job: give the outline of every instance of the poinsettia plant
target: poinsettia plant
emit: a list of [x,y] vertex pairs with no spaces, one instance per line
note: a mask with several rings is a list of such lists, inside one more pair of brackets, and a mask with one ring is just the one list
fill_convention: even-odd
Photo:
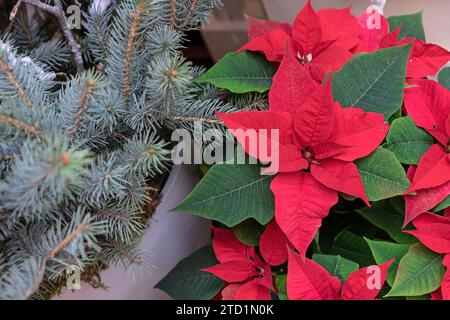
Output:
[[[177,299],[289,299],[370,300],[379,298],[450,299],[450,179],[450,110],[449,71],[443,67],[449,62],[450,53],[439,45],[426,43],[421,13],[387,18],[375,11],[365,12],[358,17],[351,14],[350,8],[315,10],[309,0],[291,24],[248,18],[249,42],[234,53],[230,53],[195,81],[214,86],[228,104],[254,96],[268,102],[263,104],[236,105],[235,112],[217,113],[213,119],[200,118],[224,126],[250,158],[258,160],[256,164],[239,164],[229,160],[213,165],[193,192],[176,208],[213,220],[212,245],[201,249],[178,264],[157,286]],[[438,74],[439,82],[430,79]]]

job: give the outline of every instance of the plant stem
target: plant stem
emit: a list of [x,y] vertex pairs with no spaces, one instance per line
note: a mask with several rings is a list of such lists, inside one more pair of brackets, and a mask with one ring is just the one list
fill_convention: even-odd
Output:
[[66,18],[62,4],[60,0],[54,0],[55,5],[49,5],[42,2],[38,0],[22,0],[22,2],[28,4],[33,5],[55,16],[65,36],[75,61],[78,73],[84,71],[84,65],[80,48],[73,35],[67,23]]

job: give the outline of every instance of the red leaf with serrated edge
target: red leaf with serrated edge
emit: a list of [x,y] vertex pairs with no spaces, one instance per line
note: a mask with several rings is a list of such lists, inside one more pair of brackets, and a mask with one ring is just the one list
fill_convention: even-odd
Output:
[[319,17],[316,13],[312,7],[310,0],[308,0],[304,7],[296,17],[293,24],[293,29],[292,34],[294,42],[294,46],[301,54],[305,56],[314,53],[314,50],[321,40],[322,36],[321,26]]
[[[450,181],[440,186],[428,189],[418,190],[415,193],[415,195],[410,195],[404,196],[405,202],[405,216],[404,227],[410,222],[420,215],[430,210],[436,206],[444,200],[450,193]],[[408,170],[407,178],[411,180],[414,176],[416,166],[410,166]]]
[[450,137],[450,114],[449,112],[449,116],[448,116],[446,121],[445,124],[445,129],[448,137]]
[[304,169],[308,167],[307,161],[303,158],[302,158],[300,154],[299,147],[295,145],[292,144],[288,145],[279,145],[278,166],[272,162],[268,168],[264,169],[262,173],[265,175],[268,175],[280,172],[295,172],[299,170]]
[[[389,125],[385,123],[383,115],[371,112],[366,112],[358,108],[341,108],[338,103],[335,112],[335,126],[327,144],[333,143],[335,146],[335,154],[332,158],[345,161],[352,161],[366,156],[373,152],[380,144],[383,141],[389,130]],[[322,159],[328,157],[317,154],[315,158]]]
[[398,38],[401,27],[398,27],[395,31],[388,34],[381,40],[380,47],[384,48],[407,44],[413,42],[413,45],[409,57],[406,76],[408,78],[422,78],[434,75],[444,66],[450,61],[450,52],[443,48],[437,45],[427,43],[418,39],[408,38],[399,41]]
[[287,247],[289,241],[286,236],[283,232],[279,227],[276,220],[272,220],[266,227],[261,237],[259,246],[261,254],[265,261],[271,265],[275,266],[280,265],[287,261],[288,256]]
[[[422,78],[428,76],[432,76],[436,74],[439,70],[449,62],[450,58],[450,52],[443,48],[437,45],[433,44],[429,44],[418,39],[414,41],[407,68],[406,76],[409,78]],[[406,43],[406,38],[400,43]]]
[[447,134],[445,125],[450,112],[450,91],[436,82],[431,80],[423,79],[419,79],[415,80],[410,80],[409,83],[412,87],[405,89],[405,108],[407,112],[411,117],[416,125],[423,128],[438,140],[442,144],[446,146],[450,137]]
[[252,277],[257,275],[258,273],[253,263],[249,260],[240,260],[236,261],[229,261],[207,268],[201,270],[213,274],[223,280],[227,282],[240,282],[245,281]]
[[341,300],[371,300],[375,299],[385,282],[388,269],[394,261],[394,258],[385,263],[377,266],[372,266],[366,267],[351,273],[345,282],[342,287],[341,296]]
[[441,288],[438,288],[438,289],[432,292],[431,293],[431,300],[443,300],[442,297],[442,295]]
[[319,54],[311,63],[305,66],[309,66],[311,75],[313,79],[321,83],[329,72],[335,72],[341,70],[339,69],[354,57],[348,50],[337,46],[331,46]]
[[320,160],[331,158],[337,159],[339,155],[343,154],[346,149],[351,147],[336,144],[338,143],[330,142],[326,142],[318,145],[314,147],[314,153],[315,159]]
[[369,200],[367,198],[359,172],[355,164],[351,162],[345,162],[341,160],[330,159],[320,160],[320,164],[312,164],[310,169],[311,171],[311,175],[318,181],[329,188],[343,193],[361,198],[366,204],[370,206]]
[[417,166],[415,165],[410,165],[407,171],[406,175],[409,180],[412,181],[417,170]]
[[275,291],[273,284],[273,279],[272,274],[271,267],[269,264],[265,264],[261,261],[260,260],[257,264],[257,268],[259,271],[259,276],[255,277],[252,281],[271,290]]
[[222,299],[223,300],[236,300],[236,294],[240,287],[244,284],[240,283],[233,283],[228,285],[221,291]]
[[277,29],[272,31],[268,32],[261,36],[255,38],[251,40],[237,51],[238,52],[244,51],[244,50],[260,52],[263,53],[268,61],[277,62],[282,61],[285,51],[286,45],[291,38],[283,29]]
[[[272,274],[270,265],[262,261],[256,253],[254,247],[248,246],[238,241],[230,229],[213,228],[214,233],[213,246],[216,256],[221,263],[217,265],[201,270],[213,274],[229,283],[237,282],[237,285],[226,287],[222,292],[223,299],[237,299],[239,289],[244,286],[246,281],[251,281],[269,290],[274,290]],[[244,293],[249,295],[249,292],[243,291]],[[258,292],[262,290],[258,289]]]
[[444,257],[442,264],[447,267],[450,267],[450,254],[446,254]]
[[396,46],[399,44],[399,36],[401,29],[400,25],[397,29],[391,32],[384,36],[382,40],[380,42],[380,47],[381,49]]
[[[264,162],[274,161],[277,157],[279,161],[278,172],[287,172],[296,171],[307,168],[308,164],[306,160],[302,158],[300,151],[295,153],[291,151],[298,150],[295,144],[293,136],[293,116],[288,113],[280,113],[269,111],[251,111],[226,114],[222,113],[217,114],[219,118],[223,120],[226,125],[232,132],[247,154]],[[279,129],[273,132],[272,129]]]
[[446,254],[443,260],[443,264],[447,269],[445,274],[444,275],[441,286],[441,296],[442,300],[450,300],[450,254]]
[[291,34],[292,30],[291,26],[287,23],[283,23],[276,21],[259,19],[249,16],[246,17],[247,23],[247,28],[249,39],[253,39],[257,37],[262,36],[266,33],[275,30],[280,29],[286,32],[287,34]]
[[273,79],[273,82],[269,94],[270,110],[277,112],[287,112],[294,113],[319,86],[310,76],[305,68],[297,59],[287,46],[285,55],[278,70]]
[[450,253],[450,224],[445,223],[431,223],[422,225],[415,230],[411,230],[403,231],[414,236],[420,240],[420,242],[433,251],[439,253]]
[[290,300],[339,300],[339,292],[341,285],[340,280],[336,277],[332,276],[328,271],[319,264],[312,260],[301,256],[289,249],[289,254],[287,280],[287,295]]
[[447,268],[447,270],[442,280],[441,287],[441,294],[442,300],[450,300],[450,272]]
[[429,224],[450,224],[450,220],[446,217],[435,214],[434,213],[426,212],[421,215],[413,220],[413,224],[416,228],[420,228]]
[[302,104],[295,114],[294,127],[300,141],[302,147],[307,147],[314,146],[327,141],[333,130],[335,118],[335,105],[331,90],[331,81],[327,81],[326,86],[321,87],[306,100],[304,104]]
[[235,236],[232,230],[229,229],[212,227],[214,237],[213,238],[213,247],[216,257],[219,262],[224,262],[242,260],[248,260],[248,256],[255,256],[254,248],[249,247],[239,241]]
[[381,40],[388,34],[389,30],[389,24],[387,20],[384,16],[380,14],[375,11],[371,12],[365,12],[360,16],[358,20],[361,27],[360,39],[362,40],[363,46],[357,51],[363,51],[372,52],[379,49]]
[[275,200],[275,214],[276,220],[279,226],[299,252],[304,255],[309,245],[312,241],[324,218],[328,215],[330,208],[339,201],[337,192],[326,187],[318,182],[308,172],[296,172],[287,174],[280,174],[275,177],[271,184],[271,189],[274,194]]
[[406,194],[416,190],[432,188],[442,185],[450,180],[450,162],[448,155],[440,145],[434,143],[422,157],[419,163],[411,185]]
[[444,217],[449,218],[450,220],[450,207],[449,207],[445,209],[444,212]]
[[428,189],[424,189],[415,191],[416,195],[405,196],[405,202],[406,206],[405,215],[405,222],[404,226],[415,219],[419,215],[426,212],[435,207],[448,197],[447,196],[450,194],[450,181],[440,186]]
[[342,9],[337,9],[329,8],[317,11],[320,22],[322,31],[322,41],[326,41],[335,40],[333,46],[341,47],[348,50],[353,48],[359,43],[359,35],[361,32],[361,28],[356,17],[353,16],[350,11],[350,7]]
[[259,284],[254,281],[249,281],[240,287],[237,291],[235,296],[235,300],[271,300],[270,291],[269,289]]

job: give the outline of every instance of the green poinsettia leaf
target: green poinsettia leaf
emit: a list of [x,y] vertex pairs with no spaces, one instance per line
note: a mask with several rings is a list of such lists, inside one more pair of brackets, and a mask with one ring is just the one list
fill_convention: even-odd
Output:
[[447,208],[450,207],[450,196],[447,196],[447,198],[430,211],[434,212],[438,212]]
[[261,236],[264,231],[264,227],[253,219],[248,219],[237,225],[233,229],[234,234],[239,241],[247,245],[252,246],[258,246]]
[[425,33],[423,25],[423,16],[422,12],[418,12],[413,14],[408,15],[394,16],[389,17],[388,19],[390,30],[395,30],[400,26],[401,28],[399,36],[399,40],[412,37],[420,40],[425,41]]
[[397,119],[402,117],[403,115],[403,111],[400,107],[389,119],[389,124],[392,125],[392,122]]
[[370,249],[368,245],[363,238],[358,236],[351,232],[347,231],[342,231],[336,238],[334,242],[330,251],[333,254],[341,256],[357,263],[362,267],[374,264],[374,260]]
[[409,53],[411,48],[411,44],[408,45],[395,47],[381,50],[354,58],[333,75],[332,89],[334,98],[344,107],[358,107],[370,112],[375,112],[383,114],[387,120],[399,109],[403,102],[405,74]]
[[422,156],[434,142],[433,137],[423,130],[417,127],[409,116],[395,119],[392,124],[389,132],[386,138],[387,142],[384,147],[394,153],[400,162],[407,164],[418,164]]
[[409,250],[400,261],[396,276],[392,288],[386,296],[387,297],[400,296],[420,296],[432,292],[440,287],[446,269],[442,264],[443,255],[432,252],[421,244],[416,244],[411,246]]
[[414,296],[406,297],[406,300],[430,300],[430,294],[425,294],[427,295],[418,296]]
[[379,228],[384,231],[394,240],[400,243],[407,244],[412,244],[417,242],[416,238],[408,234],[403,232],[404,215],[399,214],[396,210],[391,204],[388,200],[372,203],[372,207],[366,207],[357,210],[358,213],[370,222]]
[[287,275],[285,274],[282,274],[275,276],[274,280],[276,292],[278,293],[278,296],[279,300],[288,300],[287,291],[287,286],[286,288],[287,282]]
[[233,227],[250,218],[254,218],[258,222],[263,225],[267,224],[274,216],[274,198],[269,186],[273,176],[261,175],[260,168],[256,165],[230,164],[215,164],[208,172],[187,198],[172,211],[183,211],[214,220],[218,221],[229,227]]
[[360,159],[355,162],[359,172],[366,191],[367,196],[370,201],[377,201],[403,194],[410,187],[410,181],[408,180],[404,169],[394,153],[381,147],[366,158]]
[[345,281],[351,273],[359,269],[359,264],[348,259],[344,258],[339,255],[334,255],[314,254],[312,257],[313,260],[321,265],[333,275],[339,278],[342,283],[346,282]]
[[162,290],[176,300],[209,300],[215,296],[223,287],[225,283],[220,279],[208,272],[201,271],[201,269],[210,267],[214,265],[218,264],[211,245],[208,245],[198,250],[188,257],[179,262],[155,287]]
[[385,263],[391,259],[395,259],[388,271],[386,281],[391,286],[393,285],[399,264],[404,255],[408,252],[410,246],[405,244],[398,244],[389,242],[381,241],[376,241],[365,238],[371,250],[373,256],[375,260],[378,265]]
[[447,68],[443,68],[438,75],[438,82],[443,86],[449,90],[450,90],[450,67],[445,67]]
[[236,53],[229,53],[204,74],[195,80],[195,82],[204,83],[210,83],[220,88],[226,89],[235,93],[258,92],[262,93],[269,90],[272,83],[272,79],[276,70],[272,64],[266,60],[263,56],[252,53],[247,51]]
[[405,212],[405,207],[406,207],[404,198],[402,196],[398,196],[396,197],[395,197],[388,199],[389,203],[400,215],[404,216]]

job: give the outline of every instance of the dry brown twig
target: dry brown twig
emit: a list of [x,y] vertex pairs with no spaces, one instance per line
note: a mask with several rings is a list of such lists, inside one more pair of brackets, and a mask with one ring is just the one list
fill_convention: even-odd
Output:
[[62,4],[60,0],[54,0],[54,5],[49,5],[42,2],[38,0],[19,0],[15,7],[13,9],[12,15],[9,19],[14,18],[20,3],[25,3],[34,6],[51,14],[56,18],[61,29],[62,30],[70,48],[75,61],[78,73],[84,71],[84,65],[80,48],[73,35],[67,23],[65,13]]

